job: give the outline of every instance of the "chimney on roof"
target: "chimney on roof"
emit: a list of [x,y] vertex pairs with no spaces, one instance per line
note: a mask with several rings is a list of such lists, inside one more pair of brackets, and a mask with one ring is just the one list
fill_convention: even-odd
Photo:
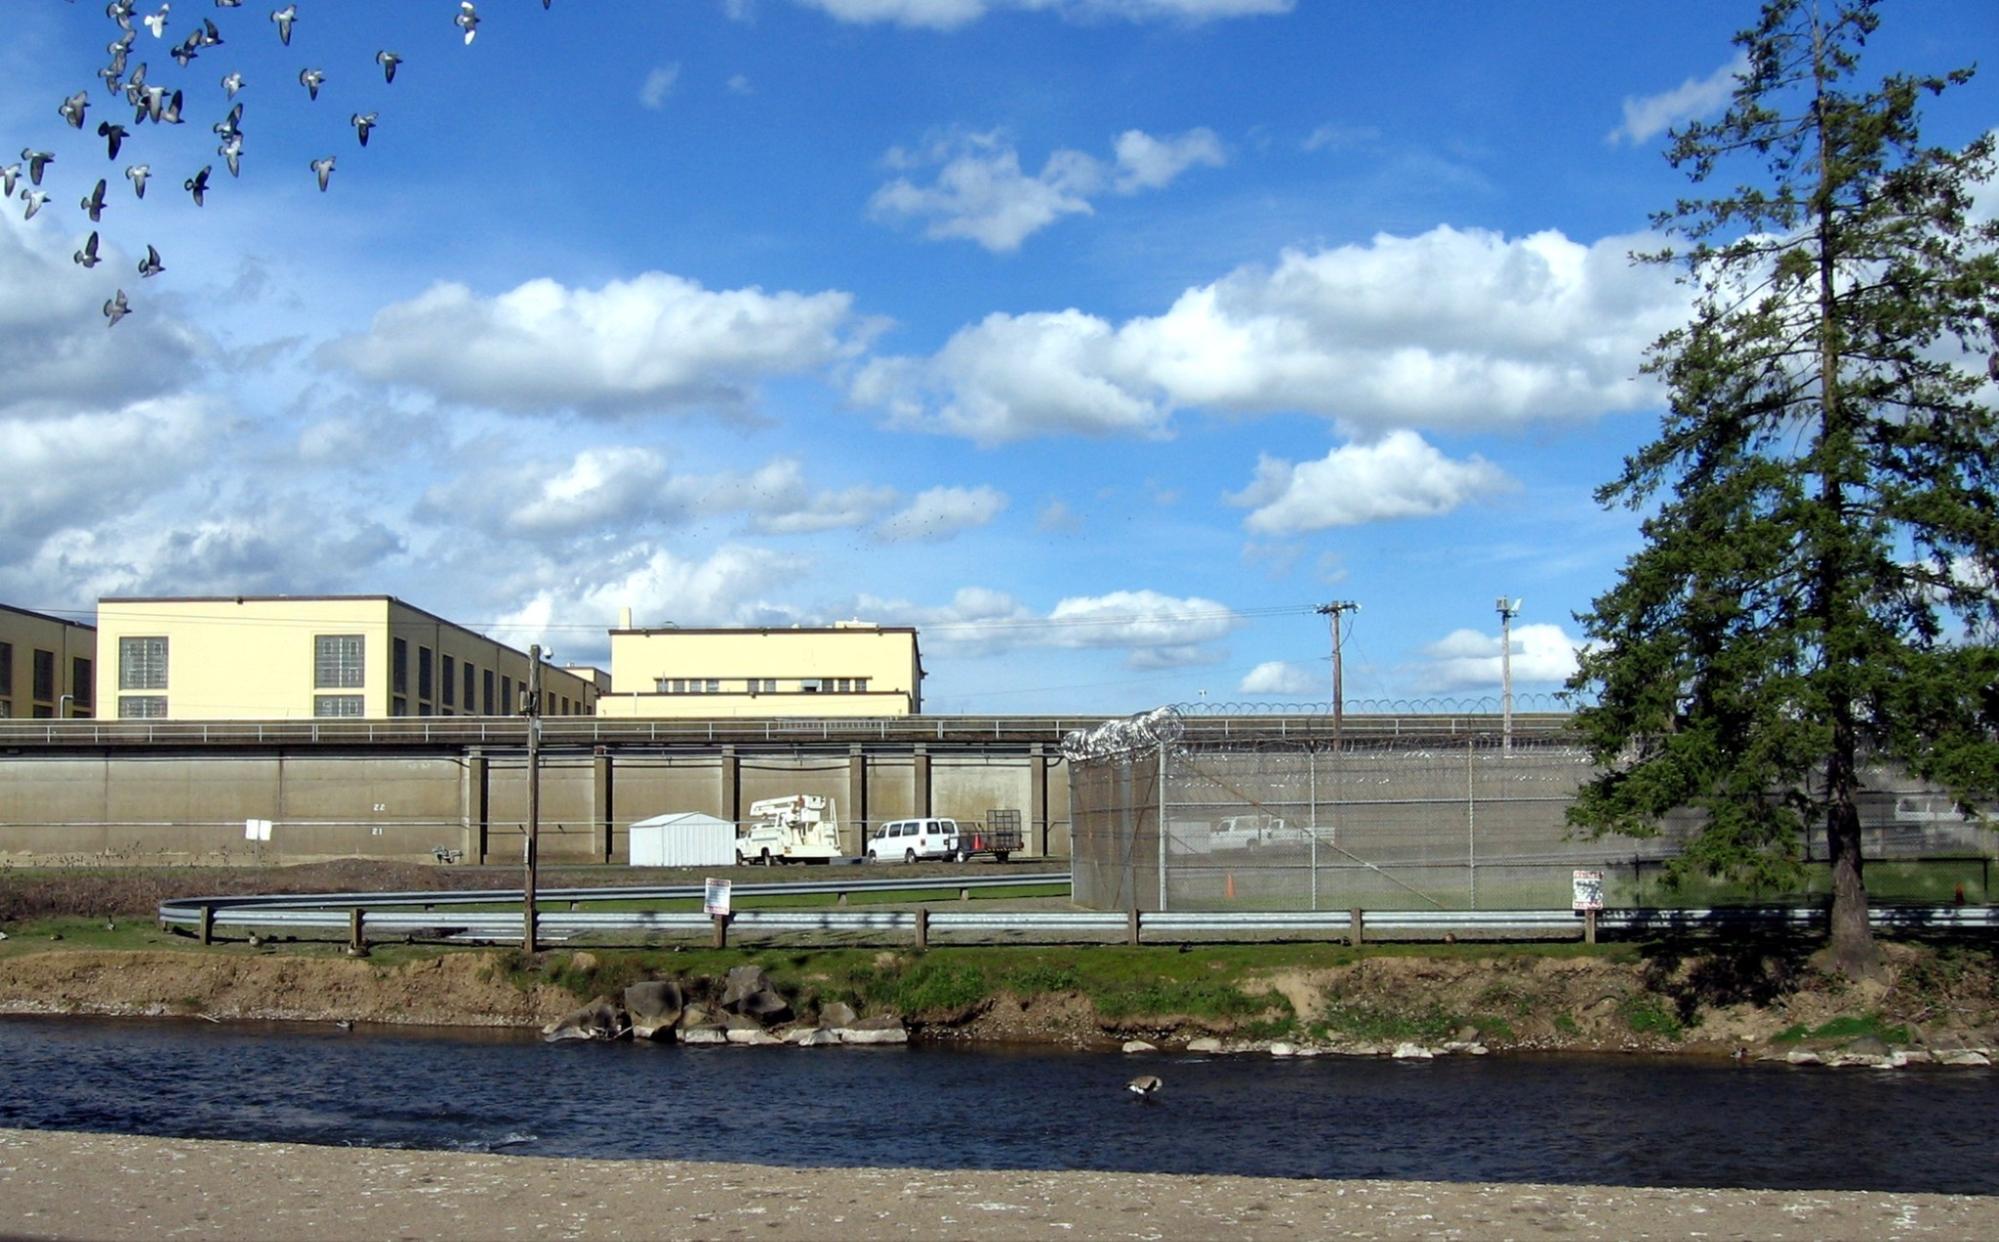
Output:
[[628,606],[620,608],[619,619],[619,629],[628,630],[632,629],[633,619],[632,609]]

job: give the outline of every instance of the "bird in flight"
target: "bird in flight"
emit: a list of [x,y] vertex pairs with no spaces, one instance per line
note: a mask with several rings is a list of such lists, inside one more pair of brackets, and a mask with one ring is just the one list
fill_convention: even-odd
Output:
[[104,303],[102,312],[107,319],[109,326],[114,326],[130,312],[127,296],[122,289],[118,289],[114,297]]
[[322,193],[327,190],[331,175],[335,168],[336,160],[335,156],[330,155],[311,162],[310,166],[316,175],[319,188]]
[[80,249],[73,254],[73,262],[86,269],[94,268],[100,261],[99,254],[99,233],[92,231]]
[[205,205],[204,197],[207,189],[212,166],[204,166],[198,173],[184,182],[184,189],[190,192],[197,206]]
[[101,221],[101,213],[105,205],[106,179],[100,178],[95,184],[91,192],[80,201],[80,205],[94,224]]
[[455,24],[464,31],[464,43],[469,46],[474,40],[481,19],[472,0],[460,0],[460,11],[454,19]]
[[297,7],[295,3],[286,5],[271,14],[271,20],[278,25],[281,42],[288,47],[291,41],[292,28],[297,16]]
[[149,164],[139,164],[126,167],[125,176],[132,181],[137,197],[143,199],[145,195],[145,185],[151,173]]
[[375,60],[382,67],[386,83],[390,84],[394,83],[397,66],[401,63],[403,58],[396,53],[385,49],[377,52]]
[[142,278],[149,278],[164,270],[160,255],[155,247],[148,244],[146,256],[137,264],[137,270]]
[[361,146],[367,147],[370,133],[377,123],[377,113],[371,112],[365,114],[355,113],[350,119],[350,124],[356,129]]

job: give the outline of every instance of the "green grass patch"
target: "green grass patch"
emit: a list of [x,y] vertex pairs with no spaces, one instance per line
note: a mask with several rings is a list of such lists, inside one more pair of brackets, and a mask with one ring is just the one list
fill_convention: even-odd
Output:
[[1567,1013],[1556,1013],[1552,1019],[1552,1023],[1556,1030],[1563,1035],[1572,1037],[1580,1035],[1581,1027],[1574,1017]]
[[1624,999],[1619,1008],[1620,1014],[1631,1031],[1639,1035],[1655,1035],[1668,1039],[1677,1040],[1684,1033],[1682,1024],[1670,1006],[1657,997],[1645,993]]

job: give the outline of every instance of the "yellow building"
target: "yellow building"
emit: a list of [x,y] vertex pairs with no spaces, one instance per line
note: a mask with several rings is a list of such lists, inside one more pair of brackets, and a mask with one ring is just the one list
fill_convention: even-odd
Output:
[[92,717],[95,713],[95,666],[97,643],[95,628],[87,624],[0,604],[0,718]]
[[[529,657],[521,652],[389,596],[106,598],[98,604],[97,652],[116,705],[107,716],[188,720],[491,715],[512,715],[527,684]],[[549,715],[593,715],[598,688],[588,680],[543,663],[543,713]]]
[[597,700],[598,715],[626,717],[803,717],[907,716],[920,713],[922,669],[915,628],[887,627],[857,621],[821,628],[726,629],[632,628],[627,614],[621,627],[610,632],[612,692]]

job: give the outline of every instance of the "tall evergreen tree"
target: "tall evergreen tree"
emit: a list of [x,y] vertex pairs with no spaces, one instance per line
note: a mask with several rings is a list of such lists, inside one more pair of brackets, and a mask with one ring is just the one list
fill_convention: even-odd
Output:
[[[1999,478],[1992,386],[1999,372],[1999,222],[1974,220],[1972,194],[1993,184],[1993,135],[1955,151],[1921,145],[1918,104],[1971,78],[1970,69],[1856,85],[1862,51],[1880,18],[1871,0],[1766,0],[1758,23],[1735,38],[1748,58],[1724,117],[1674,131],[1668,158],[1703,189],[1653,220],[1672,247],[1637,260],[1677,265],[1693,296],[1692,320],[1654,343],[1645,369],[1663,378],[1670,397],[1660,436],[1630,457],[1597,500],[1645,511],[1643,547],[1581,620],[1591,640],[1570,687],[1582,702],[1576,723],[1602,769],[1571,810],[1571,823],[1594,832],[1651,835],[1676,807],[1704,813],[1679,869],[1773,883],[1795,877],[1813,829],[1822,827],[1832,868],[1831,960],[1848,975],[1871,973],[1879,963],[1868,921],[1857,799],[1869,759],[1894,762],[1952,791],[1964,809],[1999,792]],[[1748,178],[1729,190],[1715,184],[1740,168]]]

